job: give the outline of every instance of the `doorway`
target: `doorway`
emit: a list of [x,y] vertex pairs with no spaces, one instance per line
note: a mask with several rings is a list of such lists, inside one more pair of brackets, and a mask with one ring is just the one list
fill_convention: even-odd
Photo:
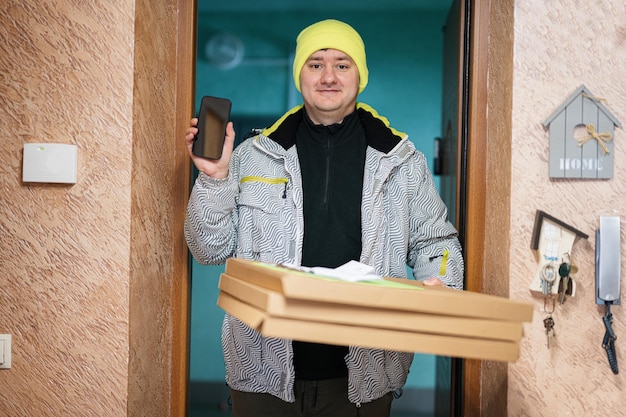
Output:
[[[252,127],[264,127],[299,101],[292,84],[290,61],[296,35],[304,26],[330,16],[322,10],[337,9],[328,2],[316,2],[316,7],[303,10],[290,2],[273,0],[264,3],[262,8],[255,2],[223,2],[219,5],[205,0],[199,0],[196,75],[196,109],[203,94],[229,97],[233,103],[232,117],[239,139]],[[358,99],[371,105],[388,118],[393,126],[407,133],[425,155],[433,169],[436,138],[442,135],[441,123],[443,62],[443,28],[451,2],[436,0],[384,2],[358,0],[352,5],[345,3],[345,10],[333,12],[332,17],[349,22],[360,32],[366,43],[371,82]],[[217,297],[217,280],[224,266],[206,267],[191,261],[191,299],[189,417],[217,415],[228,416],[228,390],[224,383],[223,361],[219,336],[223,312],[214,304]],[[435,414],[436,357],[417,354],[404,395],[394,403],[393,415],[430,416]],[[208,410],[216,414],[195,414],[196,409]]]

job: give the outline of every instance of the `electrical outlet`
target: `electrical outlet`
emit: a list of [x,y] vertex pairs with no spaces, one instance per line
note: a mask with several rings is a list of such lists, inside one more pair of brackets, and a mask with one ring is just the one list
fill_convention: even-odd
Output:
[[0,334],[0,369],[6,369],[11,368],[11,334]]

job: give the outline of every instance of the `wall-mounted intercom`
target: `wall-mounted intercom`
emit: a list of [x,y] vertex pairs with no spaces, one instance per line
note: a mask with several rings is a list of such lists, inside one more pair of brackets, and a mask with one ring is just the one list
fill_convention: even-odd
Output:
[[603,321],[605,328],[605,334],[601,345],[605,349],[610,368],[614,374],[619,374],[619,369],[615,342],[617,338],[612,326],[613,318],[611,311],[611,306],[620,303],[620,269],[621,259],[620,230],[620,217],[602,216],[600,220],[599,229],[596,230],[596,304],[605,304],[605,313],[603,317]]
[[608,302],[614,305],[620,303],[620,266],[621,262],[620,227],[620,217],[601,216],[599,228],[596,232],[596,304],[604,304]]

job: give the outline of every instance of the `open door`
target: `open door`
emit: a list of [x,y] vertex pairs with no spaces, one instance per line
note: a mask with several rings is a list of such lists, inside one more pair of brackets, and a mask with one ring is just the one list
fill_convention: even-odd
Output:
[[[459,231],[465,259],[465,289],[508,298],[508,282],[509,270],[508,253],[501,250],[502,242],[506,242],[510,227],[510,207],[507,199],[502,197],[510,195],[510,175],[513,43],[514,0],[454,0],[448,19],[445,33],[443,123],[444,174],[442,180],[442,196],[454,212],[452,216]],[[504,362],[452,359],[448,363],[442,357],[437,370],[442,382],[437,388],[437,416],[502,416],[507,414],[507,396],[508,364]],[[486,262],[498,256],[499,262]],[[449,384],[444,384],[446,375],[450,376]]]
[[[467,249],[468,171],[475,175],[468,162],[470,132],[470,93],[472,81],[470,75],[470,68],[477,73],[470,60],[471,42],[479,42],[471,39],[472,8],[488,13],[485,0],[453,0],[446,23],[444,39],[443,86],[441,141],[441,195],[448,207],[450,218],[459,230],[462,246]],[[480,361],[468,361],[453,358],[439,357],[436,364],[437,379],[435,409],[437,416],[469,416],[467,404],[480,403]],[[188,368],[180,366],[173,380],[176,388],[173,400],[172,415],[184,416],[186,409],[186,390],[188,382],[181,378]],[[180,344],[187,343],[189,336],[189,329],[185,327],[180,319],[175,329],[175,334],[182,336]],[[189,287],[177,288],[181,301],[188,296]],[[195,50],[195,43],[188,39],[186,47]],[[181,302],[181,319],[187,312]],[[472,102],[472,106],[480,107],[483,103]],[[472,404],[471,409],[475,412],[480,412],[480,408],[476,408]],[[474,177],[476,181],[480,181],[480,171]],[[479,21],[472,24],[477,31]],[[476,222],[472,222],[472,229],[476,230]],[[467,381],[478,382],[475,386]],[[475,250],[483,248],[474,246]],[[183,352],[187,353],[188,345]],[[513,0],[506,0],[506,4]]]
[[[442,117],[440,152],[441,195],[449,210],[449,217],[459,231],[461,244],[464,248],[464,228],[465,196],[463,192],[465,188],[466,166],[464,161],[467,138],[466,130],[464,126],[467,103],[464,96],[467,89],[468,71],[466,67],[468,50],[468,43],[465,0],[454,0],[449,11],[444,31],[443,79]],[[463,360],[458,358],[437,357],[436,368],[435,415],[439,417],[462,416],[463,392]]]

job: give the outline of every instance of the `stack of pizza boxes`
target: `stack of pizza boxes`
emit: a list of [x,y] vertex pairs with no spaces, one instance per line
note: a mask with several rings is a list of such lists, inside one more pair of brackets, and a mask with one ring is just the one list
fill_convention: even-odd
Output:
[[519,343],[523,335],[523,323],[532,321],[533,306],[501,297],[434,286],[426,286],[415,280],[384,278],[362,281],[348,281],[304,271],[285,266],[232,258],[227,261],[225,271],[220,277],[218,305],[227,312],[266,336],[321,343],[376,348],[475,359],[514,362],[520,357]]

